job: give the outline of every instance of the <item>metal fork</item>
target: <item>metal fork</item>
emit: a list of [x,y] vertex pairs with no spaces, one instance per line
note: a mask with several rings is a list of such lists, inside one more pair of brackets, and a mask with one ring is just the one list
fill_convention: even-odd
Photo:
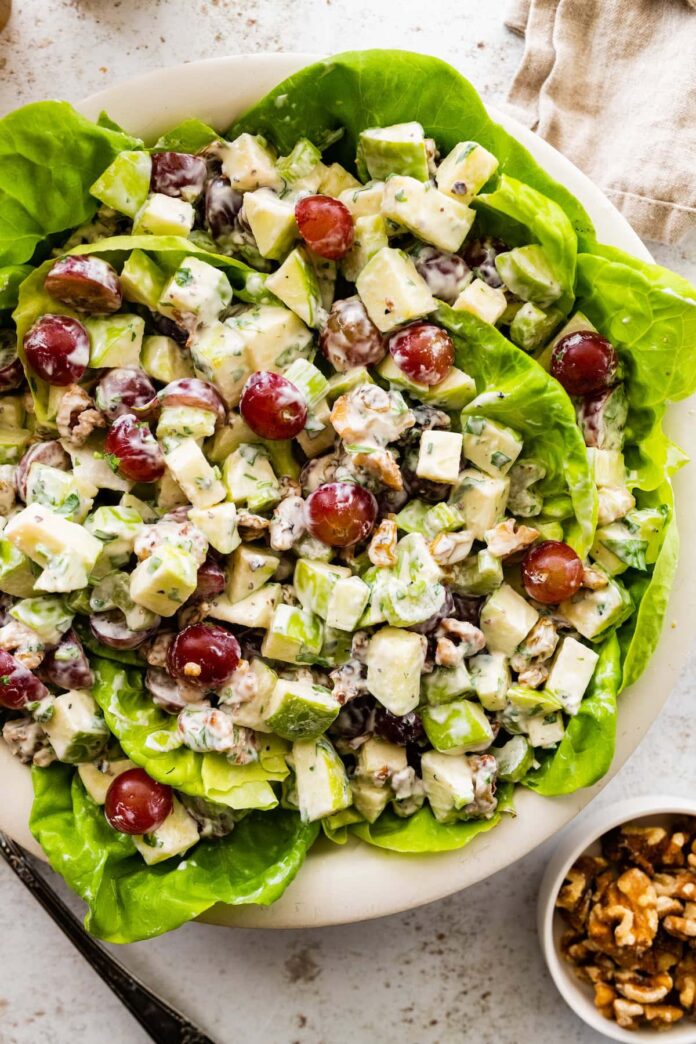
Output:
[[176,1010],[154,994],[138,979],[129,972],[85,931],[78,920],[41,875],[35,870],[27,853],[0,831],[0,853],[13,871],[92,967],[139,1023],[152,1040],[160,1044],[215,1044],[212,1040]]

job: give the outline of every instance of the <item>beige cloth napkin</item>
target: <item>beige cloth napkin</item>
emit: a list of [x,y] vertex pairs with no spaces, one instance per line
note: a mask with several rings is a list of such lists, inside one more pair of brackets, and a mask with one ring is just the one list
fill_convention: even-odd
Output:
[[566,155],[598,184],[641,236],[667,244],[696,244],[696,11],[696,0],[511,0],[506,19],[507,26],[525,37],[525,54],[507,97],[509,111]]

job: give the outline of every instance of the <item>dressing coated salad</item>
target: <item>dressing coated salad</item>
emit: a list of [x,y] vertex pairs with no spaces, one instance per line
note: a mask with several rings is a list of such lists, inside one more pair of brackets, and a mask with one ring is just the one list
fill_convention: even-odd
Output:
[[[618,692],[624,635],[654,572],[672,516],[669,488],[656,483],[641,493],[638,458],[623,453],[630,417],[631,361],[576,302],[556,239],[542,235],[529,216],[542,196],[503,172],[496,153],[476,139],[445,146],[406,113],[402,122],[361,128],[352,162],[339,163],[305,136],[283,152],[269,136],[243,130],[193,146],[119,149],[88,189],[96,211],[23,279],[16,313],[19,355],[8,330],[0,372],[0,543],[2,736],[14,755],[35,767],[35,831],[53,857],[42,804],[66,786],[66,833],[89,815],[105,847],[141,874],[156,865],[204,868],[236,836],[233,860],[245,860],[256,829],[287,834],[286,868],[282,892],[320,828],[338,844],[350,835],[409,852],[457,847],[510,812],[516,783],[559,794],[595,781],[609,765],[615,722],[601,715]],[[520,203],[509,226],[497,219],[519,184]],[[561,779],[571,751],[579,751],[574,780]],[[578,739],[597,743],[593,765]],[[116,939],[106,920],[94,930]]]

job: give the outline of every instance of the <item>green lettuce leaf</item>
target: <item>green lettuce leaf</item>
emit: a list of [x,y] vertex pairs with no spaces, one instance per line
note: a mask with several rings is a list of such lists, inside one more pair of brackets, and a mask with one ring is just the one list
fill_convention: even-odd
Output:
[[592,544],[596,521],[596,493],[588,463],[586,450],[571,402],[562,387],[532,359],[510,342],[492,326],[470,313],[441,305],[436,315],[437,320],[452,334],[455,342],[456,365],[474,377],[479,394],[464,410],[464,414],[481,414],[514,428],[524,437],[524,455],[538,459],[546,466],[547,475],[537,488],[547,496],[566,494],[570,496],[575,517],[564,522],[567,539],[583,557]]
[[563,738],[554,752],[542,763],[541,767],[528,775],[522,783],[546,797],[568,794],[593,784],[603,777],[611,765],[615,746],[617,707],[617,697],[622,685],[621,653],[617,637],[613,634],[602,646],[599,660],[587,693],[577,714],[570,719]]
[[351,831],[363,841],[374,846],[396,852],[407,854],[429,853],[450,851],[464,847],[481,834],[493,829],[501,821],[503,813],[513,813],[512,786],[504,783],[497,789],[498,806],[491,819],[474,819],[446,824],[437,821],[427,804],[408,819],[400,818],[390,808],[382,813],[374,824],[360,823],[350,827]]
[[45,769],[33,769],[34,799],[30,821],[31,831],[45,851],[53,868],[63,876],[70,887],[89,904],[84,926],[93,934],[111,943],[126,943],[147,939],[175,928],[209,910],[215,903],[268,905],[278,899],[295,876],[318,833],[318,824],[303,824],[297,814],[280,809],[270,813],[252,813],[242,819],[228,837],[200,842],[185,854],[149,868],[136,851],[131,837],[114,831],[106,821],[102,808],[91,800],[71,766],[55,764]]
[[19,288],[24,279],[30,275],[33,270],[30,265],[10,265],[0,269],[0,311],[5,311],[14,308],[17,304],[19,292]]
[[364,128],[415,120],[422,124],[427,135],[435,138],[443,155],[464,140],[476,140],[498,157],[500,172],[510,175],[558,203],[571,222],[585,250],[595,243],[593,223],[576,198],[542,169],[527,150],[490,118],[476,90],[461,74],[440,59],[405,51],[377,49],[336,55],[306,67],[281,83],[233,124],[225,136],[229,138],[244,131],[263,134],[275,144],[281,153],[289,153],[299,137],[307,137],[321,149],[341,134],[327,155],[354,171],[358,135]]
[[284,757],[288,744],[274,736],[261,735],[262,745],[258,761],[247,765],[233,765],[221,754],[195,752],[183,746],[178,734],[177,718],[157,708],[144,690],[141,672],[134,670],[125,670],[108,660],[94,660],[92,664],[96,678],[93,694],[104,715],[107,724],[128,757],[155,779],[193,796],[204,797],[236,809],[269,809],[277,807],[278,801],[271,784],[285,778],[289,771]]
[[50,236],[78,226],[89,219],[97,209],[97,201],[89,193],[89,187],[121,150],[138,148],[140,142],[123,132],[95,124],[80,115],[66,102],[47,101],[29,104],[0,119],[0,265],[22,264],[32,258],[37,247]]
[[155,151],[161,150],[187,152],[195,153],[214,141],[219,140],[220,136],[214,129],[197,119],[187,119],[161,136],[155,143],[153,147]]

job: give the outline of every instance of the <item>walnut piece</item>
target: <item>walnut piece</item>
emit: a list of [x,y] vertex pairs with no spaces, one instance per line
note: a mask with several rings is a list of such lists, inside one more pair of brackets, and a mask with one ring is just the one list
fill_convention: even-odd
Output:
[[490,552],[497,557],[506,557],[524,549],[534,542],[539,535],[539,530],[517,523],[514,518],[509,518],[484,532],[484,538]]
[[389,489],[399,491],[403,489],[403,478],[397,461],[393,453],[387,449],[370,449],[351,454],[353,466],[376,477],[380,483]]
[[436,562],[443,567],[454,565],[467,558],[473,545],[474,535],[468,530],[449,532],[442,532],[436,535],[429,544],[429,549]]
[[395,565],[397,560],[396,548],[398,533],[397,525],[394,515],[389,515],[382,520],[372,536],[368,549],[368,557],[371,563],[378,567],[389,567]]
[[600,899],[592,908],[588,922],[588,936],[602,951],[620,959],[629,953],[639,953],[648,948],[654,940],[658,928],[657,897],[651,880],[638,868],[631,868],[623,873],[614,883],[610,884]]
[[95,405],[88,393],[80,385],[74,384],[68,387],[62,397],[57,411],[56,422],[60,436],[76,447],[82,446],[95,429],[106,426],[105,418]]

